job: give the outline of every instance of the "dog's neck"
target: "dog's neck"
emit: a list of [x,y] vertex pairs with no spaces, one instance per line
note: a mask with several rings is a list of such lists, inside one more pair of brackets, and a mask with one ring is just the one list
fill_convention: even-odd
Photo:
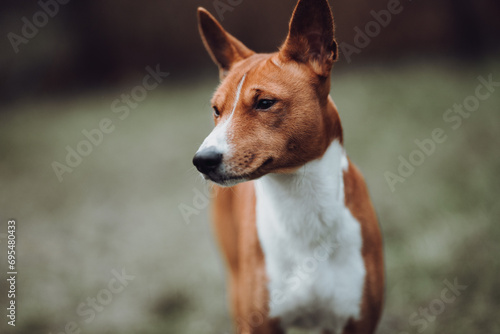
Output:
[[306,164],[293,173],[289,174],[269,174],[256,181],[258,214],[268,215],[266,221],[271,222],[276,233],[293,238],[306,239],[313,243],[322,237],[322,231],[335,229],[344,208],[344,191],[343,172],[348,166],[348,161],[343,148],[338,139],[334,139],[330,144],[323,156]]
[[[292,174],[269,174],[256,181],[256,200],[257,230],[266,262],[266,271],[269,280],[268,287],[271,296],[270,311],[271,316],[279,316],[286,326],[308,326],[307,322],[302,322],[304,310],[310,313],[304,317],[319,317],[326,327],[340,333],[348,318],[359,318],[363,283],[365,272],[361,255],[362,240],[360,226],[345,205],[344,184],[344,171],[348,170],[349,163],[343,148],[338,139],[334,139],[321,158],[311,161]],[[318,261],[318,252],[328,251],[321,258],[322,264],[299,280],[296,287],[288,280],[294,277],[294,268],[302,266],[309,260]],[[345,309],[321,314],[323,310],[332,310],[337,303]],[[337,284],[331,285],[324,277],[335,278]],[[344,289],[347,285],[353,289]]]

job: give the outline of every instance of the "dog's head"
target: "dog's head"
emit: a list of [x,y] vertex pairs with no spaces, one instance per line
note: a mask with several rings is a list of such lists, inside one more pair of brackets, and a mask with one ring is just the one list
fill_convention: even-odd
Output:
[[199,28],[204,44],[215,63],[219,66],[221,82],[212,99],[213,113],[216,126],[200,147],[193,160],[194,164],[204,177],[224,186],[229,186],[258,178],[268,173],[291,173],[306,163],[322,156],[333,138],[342,139],[342,131],[337,111],[329,97],[331,69],[338,55],[337,44],[334,39],[334,29],[333,18],[327,0],[300,0],[293,13],[287,38],[279,52],[268,54],[257,54],[249,49],[233,36],[226,32],[213,16],[204,9],[198,8]]

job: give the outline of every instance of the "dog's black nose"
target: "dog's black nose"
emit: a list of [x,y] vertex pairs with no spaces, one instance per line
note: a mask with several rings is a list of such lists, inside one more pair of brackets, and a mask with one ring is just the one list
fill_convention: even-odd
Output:
[[223,157],[224,156],[213,147],[209,147],[200,151],[196,153],[193,159],[193,163],[200,172],[206,174],[214,170],[221,164]]

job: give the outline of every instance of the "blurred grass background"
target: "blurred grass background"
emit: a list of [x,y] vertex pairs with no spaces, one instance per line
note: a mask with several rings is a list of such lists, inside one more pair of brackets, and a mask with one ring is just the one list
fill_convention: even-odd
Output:
[[[74,322],[83,333],[231,333],[231,323],[226,306],[224,267],[213,239],[206,204],[197,196],[208,188],[191,165],[192,156],[212,127],[210,97],[218,82],[216,69],[211,65],[196,35],[194,8],[201,4],[212,10],[211,3],[171,4],[165,20],[169,28],[152,24],[163,18],[159,13],[149,26],[136,10],[158,10],[151,1],[147,6],[133,6],[127,0],[119,12],[111,1],[70,5],[16,56],[5,38],[0,57],[0,73],[4,74],[0,120],[0,278],[0,308],[4,310],[8,302],[5,276],[7,219],[16,218],[18,231],[17,327],[9,327],[2,311],[0,333],[63,333],[68,323]],[[500,82],[500,63],[491,40],[495,25],[483,27],[480,52],[460,58],[454,43],[439,48],[439,39],[432,41],[431,53],[418,52],[435,30],[442,39],[453,25],[440,16],[446,7],[442,2],[435,13],[431,4],[423,2],[387,27],[350,65],[341,59],[334,70],[332,92],[344,126],[346,151],[365,174],[384,234],[387,277],[386,307],[378,333],[500,333],[499,242],[500,139],[500,87],[455,131],[443,119],[444,112],[475,93],[479,75]],[[283,39],[294,1],[268,5],[283,15],[270,11],[259,12],[259,5],[249,1],[227,13],[224,25],[243,39],[253,34],[247,19],[262,17],[261,27],[273,28],[267,41],[272,47],[257,44],[260,32],[249,45],[270,51]],[[407,158],[416,147],[413,140],[429,138],[433,129],[442,127],[448,139],[392,193],[385,179],[385,171],[397,172],[399,154]],[[59,182],[51,166],[54,161],[64,163],[67,145],[74,148],[85,138],[81,131],[95,129],[103,118],[111,119],[115,128],[76,168]],[[171,75],[122,121],[110,108],[113,101],[139,84],[146,73],[145,66],[158,64]],[[89,323],[75,310],[107,288],[115,270],[134,276],[122,292],[113,295],[111,300]],[[345,17],[337,14],[346,41],[353,27],[363,23],[371,8],[382,9],[386,2],[370,3],[361,0],[355,7],[339,0],[333,8],[350,8]],[[418,313],[440,299],[445,279],[468,287],[437,316],[417,326],[411,319],[426,319]],[[396,36],[404,20],[418,20],[418,13],[432,13],[444,19],[418,36],[403,43]],[[93,32],[84,40],[107,47],[100,53],[67,43],[65,24],[74,16],[80,18],[70,26]],[[6,34],[21,16],[33,13],[34,6],[7,1],[3,4],[1,32]],[[179,206],[201,206],[197,213],[184,220]],[[191,38],[168,37],[181,26]],[[134,17],[143,25],[126,27],[127,17]],[[101,22],[109,39],[95,35]],[[165,32],[165,42],[148,40]],[[185,22],[175,13],[193,14]],[[101,21],[90,20],[93,13],[101,13]],[[484,0],[474,7],[492,8]],[[137,26],[137,35],[126,35]],[[159,62],[168,52],[170,59]],[[157,31],[152,37],[145,32]]]
[[[191,166],[191,157],[211,127],[209,98],[217,79],[213,77],[193,85],[177,85],[171,82],[151,94],[129,118],[120,122],[110,110],[109,103],[117,94],[97,94],[15,104],[0,124],[3,162],[1,169],[3,228],[8,214],[18,220],[19,273],[18,320],[17,333],[59,333],[68,321],[77,321],[85,333],[223,333],[231,331],[225,303],[224,269],[213,240],[205,208],[185,222],[178,208],[181,203],[194,207],[195,188],[202,192],[206,186]],[[476,67],[462,68],[456,64],[404,64],[393,67],[380,66],[348,71],[333,76],[332,94],[339,108],[344,127],[346,148],[351,157],[362,169],[368,182],[384,233],[387,271],[387,302],[380,333],[416,332],[408,321],[411,314],[440,296],[444,279],[467,285],[465,292],[428,326],[425,333],[495,333],[499,331],[497,313],[500,303],[498,284],[500,236],[498,199],[500,160],[498,146],[500,91],[493,94],[458,130],[452,131],[441,118],[445,110],[474,92],[478,76],[499,73],[500,62],[492,61]],[[64,161],[66,145],[74,146],[84,138],[80,131],[95,127],[104,116],[115,120],[116,129],[70,174],[59,183],[51,166],[52,161]],[[399,155],[407,156],[416,147],[412,140],[428,138],[435,127],[442,127],[449,137],[412,175],[392,193],[383,177],[386,170],[396,171]],[[77,306],[108,286],[114,267],[136,277],[89,325],[76,313]],[[6,284],[2,279],[1,290],[6,292]],[[6,295],[2,292],[0,300],[6,303]],[[5,237],[1,245],[5,251]]]

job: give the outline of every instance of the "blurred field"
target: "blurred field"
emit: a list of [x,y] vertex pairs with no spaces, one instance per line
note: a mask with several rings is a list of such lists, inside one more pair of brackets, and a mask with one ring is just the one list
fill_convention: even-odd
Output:
[[[224,269],[211,233],[206,205],[187,222],[179,212],[179,204],[193,206],[196,191],[204,191],[206,186],[191,165],[191,157],[212,126],[209,99],[217,82],[215,74],[207,80],[176,85],[180,76],[172,71],[164,85],[151,93],[128,118],[121,120],[111,111],[110,102],[133,87],[49,100],[26,100],[7,106],[0,116],[0,137],[1,233],[5,233],[7,218],[16,218],[18,222],[18,316],[15,330],[7,326],[3,312],[0,333],[62,333],[67,323],[74,321],[84,333],[102,334],[107,333],[230,333],[231,323],[226,311]],[[500,141],[500,87],[455,131],[442,119],[444,111],[474,93],[480,75],[500,81],[500,62],[490,61],[473,67],[441,62],[350,68],[346,65],[334,74],[332,92],[343,122],[347,152],[362,170],[368,182],[384,233],[387,277],[386,307],[379,333],[500,333],[499,239]],[[384,177],[386,171],[397,172],[399,154],[406,158],[416,147],[413,140],[429,138],[434,128],[444,129],[448,139],[392,193]],[[103,118],[110,118],[116,128],[60,183],[51,167],[53,161],[64,162],[67,144],[74,148],[84,137],[80,131],[96,128]],[[108,287],[114,269],[136,277],[88,322],[76,312],[78,306]],[[455,280],[468,287],[439,314],[415,325],[410,322],[412,314],[440,300],[445,280]],[[6,280],[0,282],[0,307],[6,307]],[[6,235],[0,233],[0,260],[5,263]]]

